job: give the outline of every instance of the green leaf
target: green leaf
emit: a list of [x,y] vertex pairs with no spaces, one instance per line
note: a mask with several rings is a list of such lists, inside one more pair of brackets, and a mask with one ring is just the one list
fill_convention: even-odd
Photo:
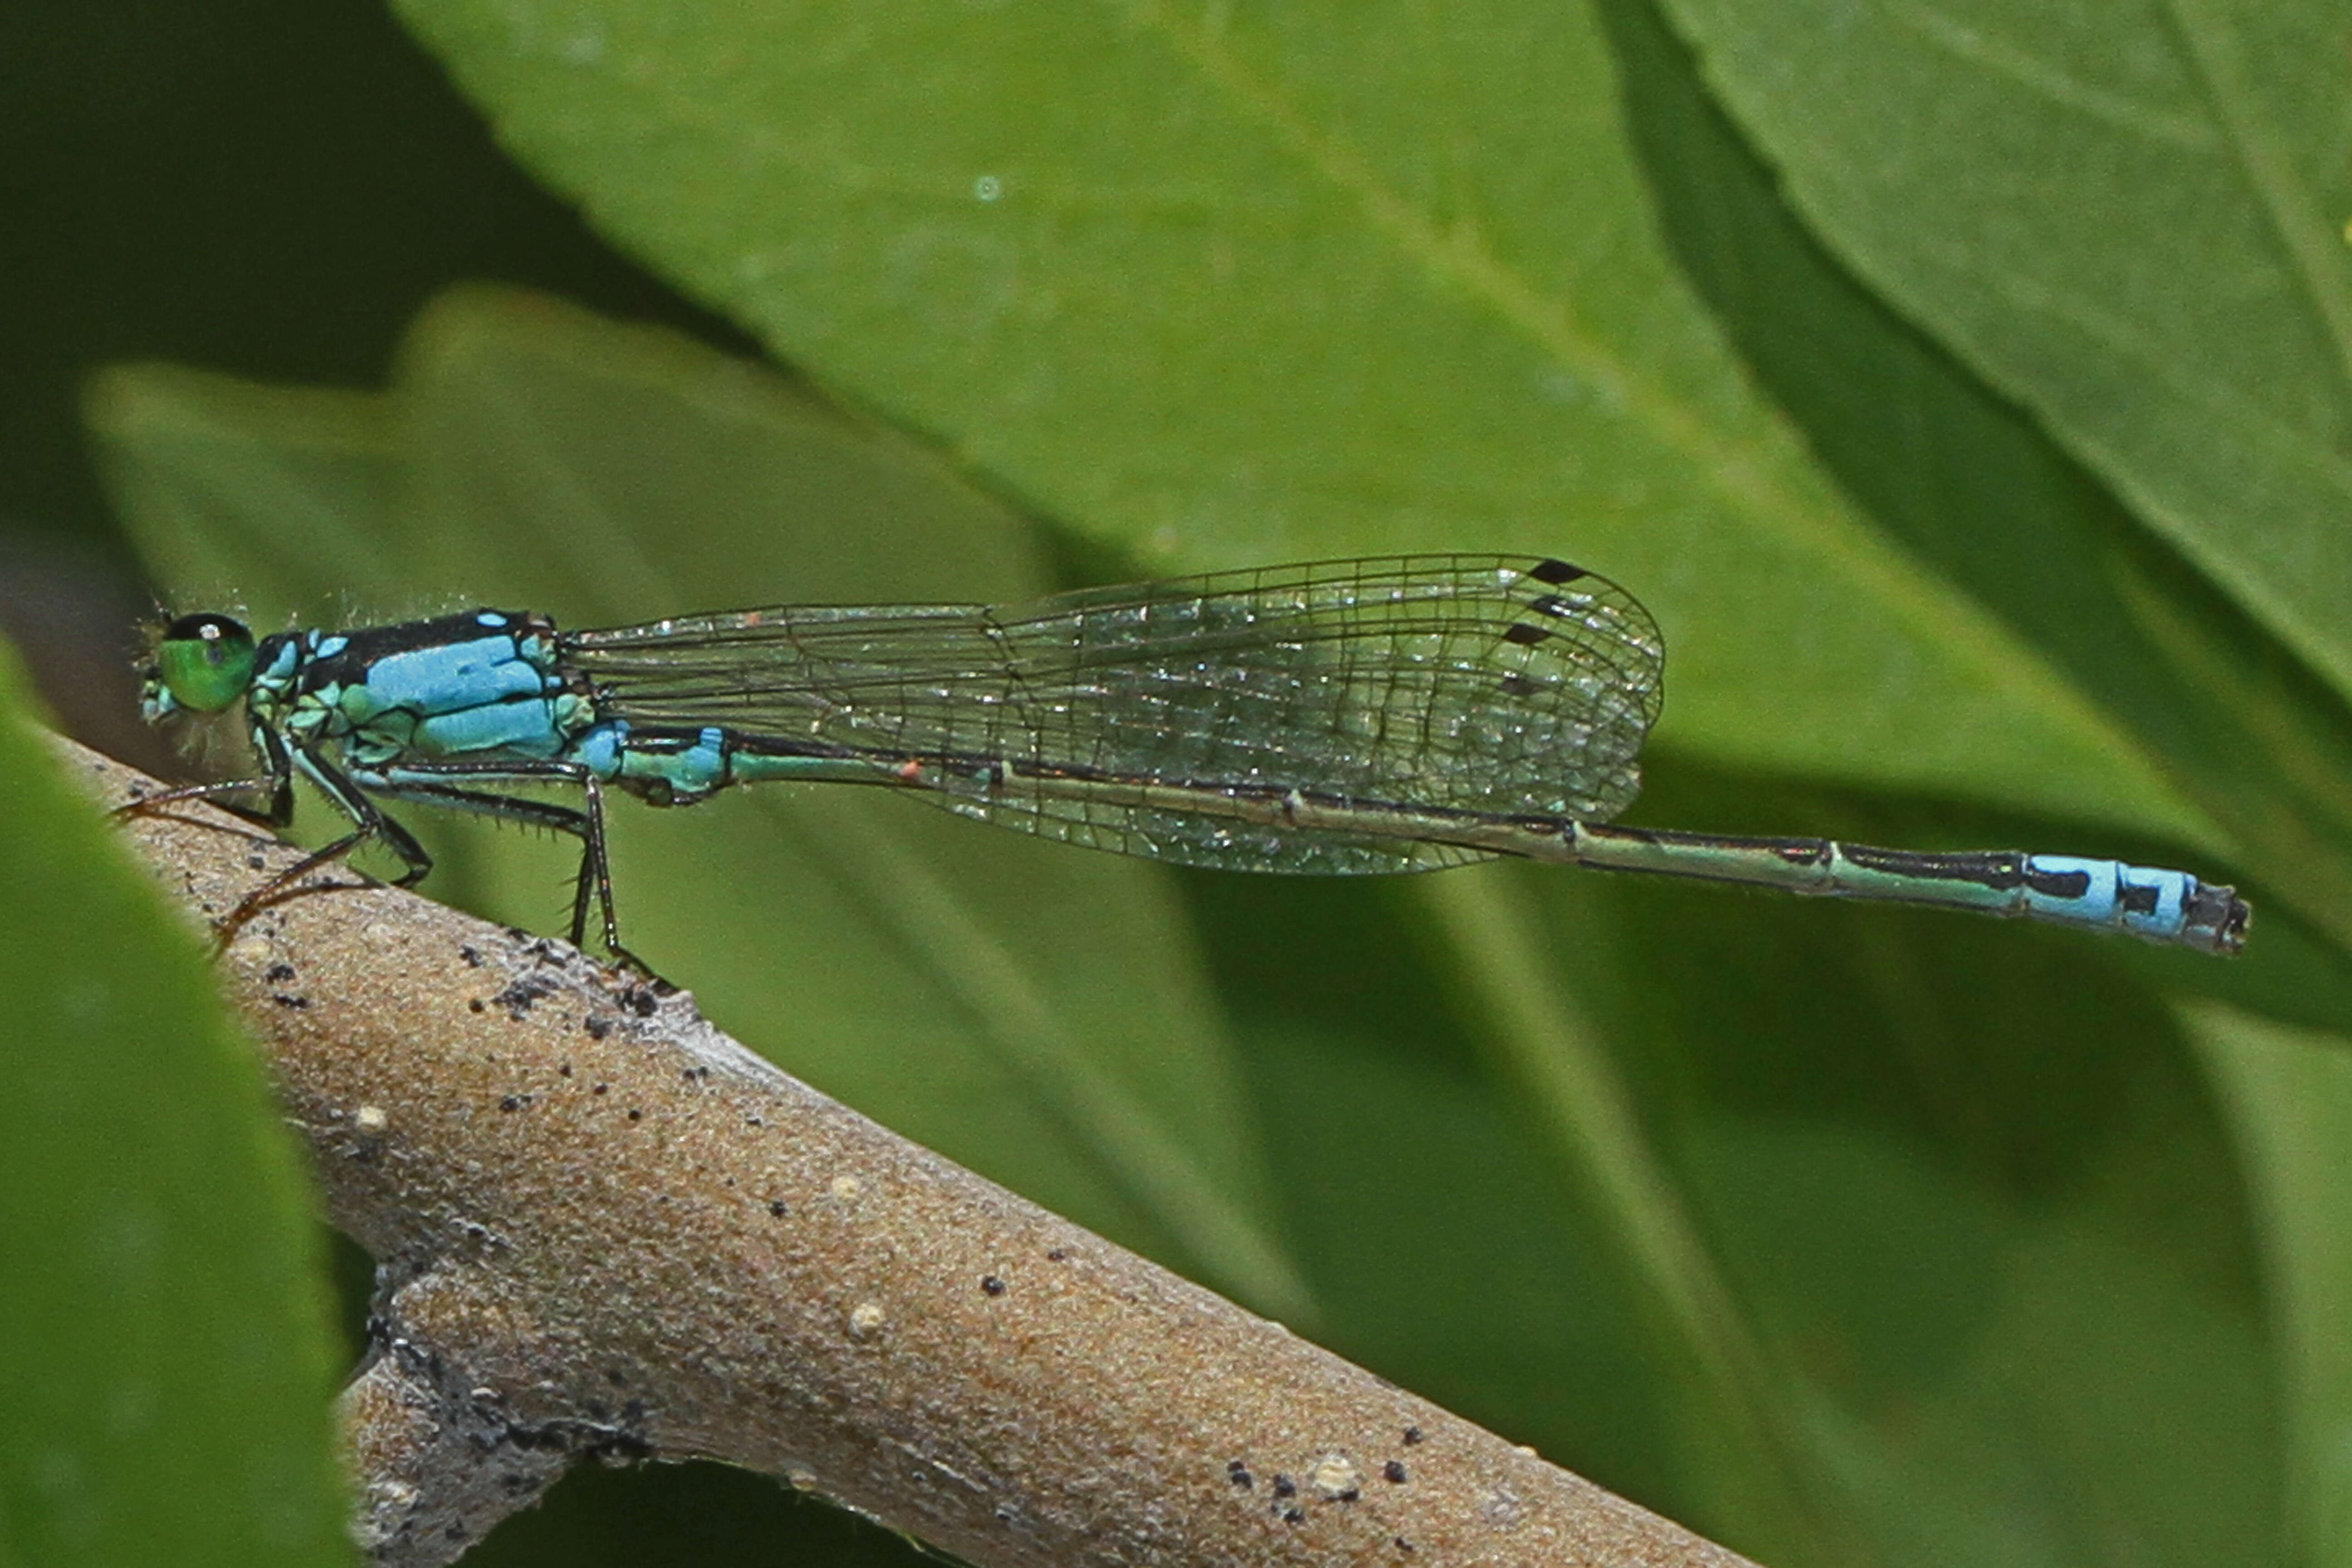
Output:
[[1612,60],[1590,16],[1551,5],[1437,12],[1401,4],[1220,9],[1164,5],[939,6],[876,16],[867,5],[808,3],[715,10],[568,2],[408,7],[515,151],[621,241],[838,390],[939,439],[1005,486],[1152,571],[1414,548],[1527,549],[1570,555],[1636,588],[1676,649],[1663,745],[1748,763],[1975,794],[2216,840],[2137,747],[1989,616],[1864,526],[1747,382],[1662,248],[1616,110]]
[[1879,1128],[1790,1129],[1765,1121],[1700,1129],[1699,1184],[1738,1227],[1728,1250],[1780,1345],[1804,1346],[1809,1380],[1796,1407],[1886,1560],[1909,1564],[2116,1561],[2119,1525],[2146,1562],[2179,1564],[2289,1562],[2273,1493],[2279,1458],[2263,1340],[2234,1291],[2216,1300],[2180,1258],[2157,1258],[2119,1232],[2111,1204],[2083,1191],[2045,1194],[2038,1213],[1926,1161]]
[[[347,585],[381,581],[390,565],[388,535],[399,479],[395,439],[375,395],[308,389],[296,394],[173,367],[155,365],[94,378],[85,396],[85,417],[103,441],[107,481],[121,516],[139,522],[152,541],[158,577],[179,595],[171,611],[232,610],[268,628],[303,601],[322,575]],[[271,460],[254,460],[257,430],[267,430]]]
[[[2345,235],[2352,173],[2342,153],[2344,46],[2341,7],[2303,0],[2200,0],[2181,6],[2110,5],[2059,12],[1974,1],[1932,9],[1748,0],[1667,0],[1707,76],[1813,229],[1862,279],[2025,410],[2163,541],[2156,549],[2055,464],[2019,472],[2010,521],[1989,527],[2005,587],[1977,585],[2162,752],[2193,795],[2342,939],[2352,927],[2351,618],[2343,589],[2352,575],[2352,257]],[[1914,428],[1956,461],[1970,455],[1932,409]],[[2189,698],[2168,723],[2137,690],[2158,680]]]
[[329,1426],[333,1361],[310,1194],[250,1044],[226,1019],[198,938],[174,921],[22,715],[30,704],[12,651],[0,647],[0,776],[8,782],[0,824],[0,910],[8,911],[0,979],[10,1000],[10,1077],[0,1104],[0,1562],[71,1568],[171,1563],[256,1568],[350,1562]]
[[2239,1133],[2271,1282],[2273,1325],[2287,1387],[2291,1526],[2306,1563],[2320,1566],[2352,1563],[2352,1044],[2340,1030],[2297,1030],[2228,1007],[2202,1006],[2189,1013],[2189,1025]]
[[[2352,647],[2336,584],[2352,570],[2344,502],[2352,483],[2352,260],[2343,236],[2352,179],[2342,155],[2343,16],[2336,6],[2304,0],[2096,7],[2064,16],[1981,2],[1920,12],[1735,0],[1669,0],[1704,52],[1709,75],[1784,174],[1798,204],[1859,270],[2039,414],[2126,498],[2338,685],[2352,691]],[[1787,49],[1790,36],[1811,37],[1819,47]]]
[[[1619,1077],[1674,1194],[1610,1215],[1644,1249],[1682,1260],[1642,1278],[1653,1335],[1664,1306],[1701,1319],[1679,1342],[1739,1359],[1734,1387],[1780,1463],[1781,1496],[1758,1500],[1738,1478],[1775,1473],[1755,1458],[1726,1472],[1727,1401],[1686,1398],[1684,1455],[1717,1453],[1685,1518],[1764,1560],[1975,1563],[2215,1561],[2280,1562],[2274,1394],[2227,1132],[2130,946],[1910,910],[1763,905],[1762,897],[1626,879],[1550,877],[1515,868],[1537,915],[1521,944],[1465,952],[1458,983],[1482,995],[1570,1005]],[[1799,832],[1838,826],[1876,842],[1911,842],[1933,821],[1987,842],[2048,833],[2048,825],[1958,819],[1948,804],[1825,805],[1759,781],[1681,775],[1659,793],[1685,815],[1748,800]],[[1591,1110],[1552,1085],[1566,1068],[1557,1034],[1529,1023],[1489,1037],[1494,1077],[1538,1103],[1571,1189],[1588,1194],[1613,1176],[1581,1130]],[[1688,1375],[1692,1352],[1666,1340],[1652,1351],[1666,1378]],[[2314,1005],[2347,1007],[2342,971]],[[2197,977],[2172,963],[2167,984]]]

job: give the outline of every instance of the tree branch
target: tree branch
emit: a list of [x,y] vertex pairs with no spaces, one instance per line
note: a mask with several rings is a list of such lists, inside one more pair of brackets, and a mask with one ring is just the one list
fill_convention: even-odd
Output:
[[[247,921],[222,959],[228,991],[271,1056],[285,1115],[310,1145],[331,1218],[380,1260],[377,1348],[342,1403],[366,1542],[379,1563],[417,1568],[446,1563],[583,1457],[722,1459],[785,1479],[982,1565],[1433,1563],[1727,1565],[1742,1560],[927,1152],[789,1078],[705,1022],[688,994],[620,977],[564,944],[496,927],[341,870],[315,879]],[[131,835],[179,899],[215,921],[293,854],[241,821],[197,805],[129,818]],[[160,785],[69,745],[68,756],[110,805]]]

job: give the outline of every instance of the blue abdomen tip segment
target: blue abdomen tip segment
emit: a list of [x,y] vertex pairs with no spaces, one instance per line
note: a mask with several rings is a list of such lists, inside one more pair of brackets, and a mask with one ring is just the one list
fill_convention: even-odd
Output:
[[2242,945],[2251,912],[2231,888],[2205,884],[2193,875],[2176,870],[2057,855],[2028,856],[2025,900],[2033,913],[2045,920],[2103,930],[2118,930],[2155,942],[2178,943],[2214,953],[2234,954]]

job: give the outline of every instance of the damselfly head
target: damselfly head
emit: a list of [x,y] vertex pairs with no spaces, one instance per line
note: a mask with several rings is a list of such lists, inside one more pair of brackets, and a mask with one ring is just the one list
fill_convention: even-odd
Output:
[[247,693],[255,668],[256,643],[246,626],[223,615],[205,613],[182,616],[165,626],[156,642],[152,660],[142,673],[142,716],[152,724],[180,712],[215,714],[229,709]]

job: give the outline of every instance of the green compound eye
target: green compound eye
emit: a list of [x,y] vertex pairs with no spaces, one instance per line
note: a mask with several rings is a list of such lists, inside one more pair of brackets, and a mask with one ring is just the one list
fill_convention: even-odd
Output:
[[168,625],[157,647],[152,682],[159,684],[177,706],[197,712],[211,713],[226,710],[247,693],[255,666],[256,644],[247,627],[235,620],[214,613],[184,616]]

